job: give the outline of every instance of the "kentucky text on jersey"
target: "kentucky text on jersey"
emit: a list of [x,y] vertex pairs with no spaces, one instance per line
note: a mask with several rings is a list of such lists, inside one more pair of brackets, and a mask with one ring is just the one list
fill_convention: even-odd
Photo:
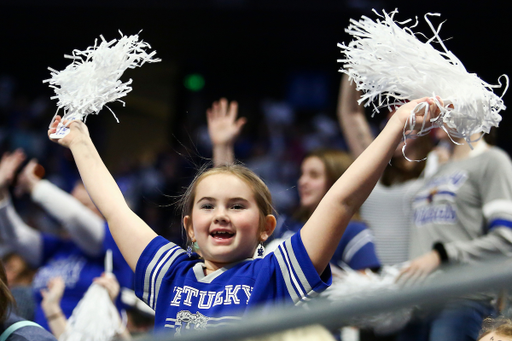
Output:
[[179,287],[174,287],[174,297],[170,304],[173,306],[180,306],[181,301],[185,306],[196,306],[200,309],[208,309],[213,306],[222,305],[239,305],[243,299],[244,300],[243,304],[247,304],[250,298],[251,292],[253,288],[247,285],[226,285],[224,290],[215,292],[216,291],[203,291],[189,286]]

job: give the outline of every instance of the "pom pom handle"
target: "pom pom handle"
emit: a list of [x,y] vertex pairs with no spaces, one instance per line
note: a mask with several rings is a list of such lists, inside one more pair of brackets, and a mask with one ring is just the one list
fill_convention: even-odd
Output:
[[106,252],[104,263],[105,269],[105,273],[108,274],[112,274],[113,270],[113,259],[112,250],[110,249],[109,248]]
[[49,135],[51,136],[48,136],[52,139],[60,139],[66,136],[70,131],[69,125],[72,121],[77,120],[81,120],[83,119],[83,115],[77,114],[73,114],[75,115],[70,115],[66,117],[67,122],[65,126],[62,122],[61,120],[58,125],[55,133]]

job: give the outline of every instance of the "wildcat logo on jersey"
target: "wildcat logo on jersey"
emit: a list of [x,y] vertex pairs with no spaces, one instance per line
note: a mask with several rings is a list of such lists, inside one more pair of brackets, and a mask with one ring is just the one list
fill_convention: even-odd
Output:
[[183,328],[187,329],[191,329],[198,330],[205,329],[209,319],[208,317],[198,312],[194,314],[187,310],[183,310],[178,313],[176,317],[175,324],[175,331],[176,329],[175,335],[180,335]]
[[441,224],[454,224],[457,220],[457,212],[454,204],[458,189],[466,182],[468,175],[466,171],[458,171],[451,174],[434,178],[429,181],[423,190],[418,193],[414,199],[413,207],[414,213],[414,224],[419,227],[432,223]]

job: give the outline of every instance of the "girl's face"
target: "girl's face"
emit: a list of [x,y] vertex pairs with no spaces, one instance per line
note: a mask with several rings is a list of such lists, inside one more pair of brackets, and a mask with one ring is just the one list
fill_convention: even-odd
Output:
[[[198,244],[201,255],[205,260],[206,269],[215,270],[227,264],[253,257],[256,248],[260,241],[266,240],[269,235],[266,230],[261,232],[259,228],[260,212],[252,190],[248,184],[236,176],[231,174],[220,173],[207,176],[197,184],[192,212],[192,216],[185,216],[184,223],[190,239]],[[267,216],[268,221],[272,216]]]
[[302,207],[312,211],[315,209],[327,191],[327,178],[325,166],[321,159],[315,156],[306,158],[302,163],[301,168],[301,176],[298,182],[298,187],[300,199],[300,203]]

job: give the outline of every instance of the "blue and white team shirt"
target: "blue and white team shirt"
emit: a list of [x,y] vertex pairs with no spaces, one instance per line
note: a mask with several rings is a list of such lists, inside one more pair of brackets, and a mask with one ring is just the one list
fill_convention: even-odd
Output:
[[[48,324],[41,306],[42,297],[40,293],[41,289],[46,288],[48,282],[51,278],[58,277],[62,278],[66,286],[60,305],[65,316],[67,317],[71,316],[73,310],[81,299],[92,283],[94,278],[100,276],[104,271],[104,262],[106,250],[112,250],[113,258],[113,272],[118,280],[121,287],[133,288],[133,272],[128,265],[122,256],[111,235],[107,225],[105,225],[105,234],[102,253],[96,257],[92,257],[83,252],[72,240],[59,237],[47,234],[42,234],[43,252],[42,265],[38,270],[34,278],[32,286],[37,306],[34,321],[49,330]],[[116,306],[121,307],[119,298]]]
[[439,242],[444,244],[450,262],[470,263],[500,254],[512,255],[512,163],[508,155],[499,148],[486,146],[482,141],[467,158],[441,165],[435,174],[425,182],[414,198],[412,207],[414,212],[411,249],[411,257],[415,258],[431,251],[434,243]]
[[265,309],[304,302],[317,295],[331,284],[331,274],[329,266],[319,277],[306,251],[298,232],[265,258],[247,259],[220,269],[208,275],[204,275],[204,263],[196,255],[190,258],[182,248],[160,236],[152,240],[143,252],[138,261],[135,273],[135,289],[137,296],[155,310],[155,329],[170,328],[178,335],[187,329],[201,329],[220,326],[238,321],[249,311],[255,308]]

